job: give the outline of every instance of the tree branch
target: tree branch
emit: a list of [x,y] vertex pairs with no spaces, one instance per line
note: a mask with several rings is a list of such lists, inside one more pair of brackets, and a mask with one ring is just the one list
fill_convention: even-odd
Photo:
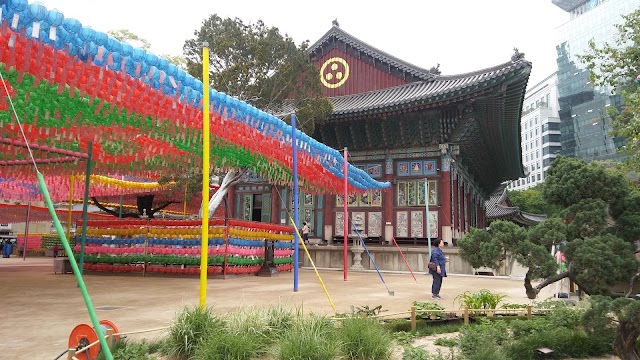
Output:
[[640,277],[640,267],[639,267],[637,272],[634,274],[630,280],[629,284],[629,288],[626,294],[625,293],[625,297],[631,297],[631,295],[633,291],[635,281]]
[[107,208],[98,201],[95,197],[91,197],[91,199],[97,207],[103,211],[116,217],[129,218],[138,218],[140,217],[138,213],[133,212],[129,212],[120,214],[120,213],[113,210]]
[[167,201],[162,205],[156,208],[155,208],[150,211],[150,214],[148,214],[149,218],[153,218],[155,213],[161,210],[174,203],[180,203],[177,201]]
[[556,282],[562,279],[569,277],[570,273],[569,271],[553,275],[553,276],[546,278],[543,282],[539,284],[534,288],[531,283],[531,277],[530,279],[531,270],[529,270],[525,277],[524,284],[526,291],[527,297],[530,299],[535,299],[541,290],[547,286]]

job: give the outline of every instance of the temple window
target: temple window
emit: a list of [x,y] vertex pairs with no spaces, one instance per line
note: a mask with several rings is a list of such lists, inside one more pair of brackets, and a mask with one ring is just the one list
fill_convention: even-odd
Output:
[[[422,180],[398,181],[396,187],[396,202],[397,206],[425,206],[425,182],[423,178]],[[437,181],[433,180],[429,180],[428,183],[429,188],[428,191],[429,205],[438,205],[438,196]]]

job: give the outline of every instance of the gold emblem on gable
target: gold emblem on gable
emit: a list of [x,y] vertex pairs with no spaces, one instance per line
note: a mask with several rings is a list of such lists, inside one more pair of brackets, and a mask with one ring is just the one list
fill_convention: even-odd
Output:
[[349,66],[347,62],[342,58],[338,57],[334,57],[325,61],[322,66],[320,70],[320,78],[323,85],[328,88],[337,88],[341,86],[345,83],[349,76]]

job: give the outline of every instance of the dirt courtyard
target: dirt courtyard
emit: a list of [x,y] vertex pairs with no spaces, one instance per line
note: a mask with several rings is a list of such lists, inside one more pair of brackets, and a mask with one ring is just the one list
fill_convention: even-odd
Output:
[[[0,330],[0,357],[8,359],[53,359],[65,350],[71,330],[80,323],[91,324],[81,293],[72,274],[53,274],[53,258],[29,258],[24,261],[20,258],[2,258],[0,262],[0,296],[3,312]],[[139,274],[108,274],[88,273],[83,277],[99,319],[111,320],[123,332],[167,327],[178,310],[186,306],[197,305],[199,300],[199,276],[143,276]],[[207,304],[220,313],[242,306],[282,304],[291,308],[302,308],[304,312],[312,312],[330,315],[334,313],[314,271],[304,268],[299,271],[298,292],[293,291],[293,272],[282,272],[273,277],[242,276],[210,277],[207,286]],[[338,313],[349,312],[351,305],[375,307],[380,305],[390,313],[408,311],[413,301],[430,301],[431,276],[416,271],[417,284],[409,272],[386,272],[382,274],[388,287],[395,295],[390,295],[376,272],[348,272],[348,280],[344,281],[342,271],[324,269],[319,272]],[[522,281],[498,277],[451,275],[444,280],[440,303],[447,309],[459,309],[459,304],[453,302],[456,296],[466,291],[472,292],[484,289],[507,295],[507,303],[531,303],[526,297]],[[547,287],[539,297],[539,301],[551,297],[555,287]],[[135,337],[152,339],[162,336],[162,332],[150,332]]]

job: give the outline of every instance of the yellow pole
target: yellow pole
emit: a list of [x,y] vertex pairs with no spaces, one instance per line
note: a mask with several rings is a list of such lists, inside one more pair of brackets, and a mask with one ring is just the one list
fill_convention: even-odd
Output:
[[72,174],[70,177],[70,188],[69,193],[70,193],[68,209],[68,218],[67,235],[67,239],[70,239],[71,237],[72,216],[72,212],[74,193],[74,177]]
[[203,140],[203,157],[202,180],[202,232],[201,251],[200,274],[200,299],[199,304],[202,309],[206,309],[206,293],[208,262],[208,241],[209,219],[209,178],[210,166],[209,162],[210,154],[210,144],[209,93],[210,84],[209,81],[209,52],[208,43],[204,41],[203,46]]
[[183,210],[183,219],[187,218],[186,217],[187,198],[187,193],[188,185],[185,185],[184,199]]

